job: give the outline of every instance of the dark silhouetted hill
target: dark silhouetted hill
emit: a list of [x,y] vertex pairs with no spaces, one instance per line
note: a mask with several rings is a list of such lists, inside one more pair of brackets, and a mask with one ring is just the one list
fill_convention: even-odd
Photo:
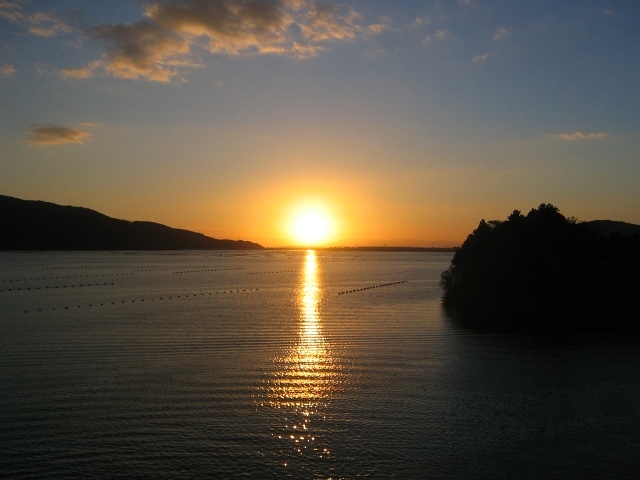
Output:
[[[564,217],[554,205],[544,204],[532,210],[525,216],[515,210],[506,221],[482,221],[454,255],[449,269],[442,273],[443,303],[463,325],[505,331],[579,332],[584,331],[640,331],[640,235],[622,235],[619,227],[625,227],[623,231],[636,231],[625,226],[640,228],[620,222],[579,222]],[[602,225],[615,228],[603,232]]]
[[175,229],[158,223],[115,219],[86,208],[60,205],[41,201],[29,201],[0,195],[0,250],[171,250],[194,249],[263,249],[261,245],[252,242],[215,239],[202,234],[180,229]]
[[637,225],[619,221],[603,220],[593,220],[595,221],[584,222],[588,225],[592,227],[602,235],[613,235],[617,234],[624,236],[640,235],[640,225]]

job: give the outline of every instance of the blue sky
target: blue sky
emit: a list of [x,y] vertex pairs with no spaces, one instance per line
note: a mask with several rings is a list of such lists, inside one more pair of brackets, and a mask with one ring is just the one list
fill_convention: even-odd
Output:
[[294,206],[310,202],[324,205],[336,224],[333,244],[455,245],[460,243],[481,219],[504,219],[514,208],[527,211],[541,203],[554,203],[566,215],[585,220],[607,218],[640,224],[640,1],[343,1],[182,1],[0,1],[0,194],[88,207],[118,218],[150,220],[219,237],[249,239],[271,246],[292,244],[284,226]]

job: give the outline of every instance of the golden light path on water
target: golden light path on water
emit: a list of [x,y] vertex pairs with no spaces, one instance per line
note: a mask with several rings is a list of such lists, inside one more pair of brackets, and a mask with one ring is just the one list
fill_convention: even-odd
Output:
[[313,420],[321,420],[324,416],[323,412],[340,384],[340,368],[332,354],[330,345],[323,336],[320,309],[322,294],[318,262],[314,251],[309,250],[306,255],[297,294],[298,318],[299,323],[295,345],[282,357],[275,359],[280,367],[273,378],[268,381],[267,386],[268,405],[283,410],[284,430],[278,435],[279,439],[290,442],[296,452],[301,455],[308,454],[326,458],[330,456],[330,449],[319,441],[313,424]]

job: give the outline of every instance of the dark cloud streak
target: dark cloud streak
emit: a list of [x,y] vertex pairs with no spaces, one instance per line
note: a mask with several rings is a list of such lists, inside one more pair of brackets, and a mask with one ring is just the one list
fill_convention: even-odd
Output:
[[28,140],[31,144],[47,146],[74,143],[81,144],[90,137],[89,133],[77,129],[54,125],[41,126],[33,125]]

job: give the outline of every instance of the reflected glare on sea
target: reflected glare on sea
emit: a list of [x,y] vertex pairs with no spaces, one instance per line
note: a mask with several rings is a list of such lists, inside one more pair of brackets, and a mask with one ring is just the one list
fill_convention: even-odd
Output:
[[452,259],[449,253],[391,253],[299,251],[215,252],[0,252],[0,476],[4,478],[278,478],[634,478],[640,468],[637,452],[637,432],[640,428],[640,344],[635,338],[585,337],[546,342],[534,337],[497,335],[466,331],[448,320],[440,306],[439,276]]

